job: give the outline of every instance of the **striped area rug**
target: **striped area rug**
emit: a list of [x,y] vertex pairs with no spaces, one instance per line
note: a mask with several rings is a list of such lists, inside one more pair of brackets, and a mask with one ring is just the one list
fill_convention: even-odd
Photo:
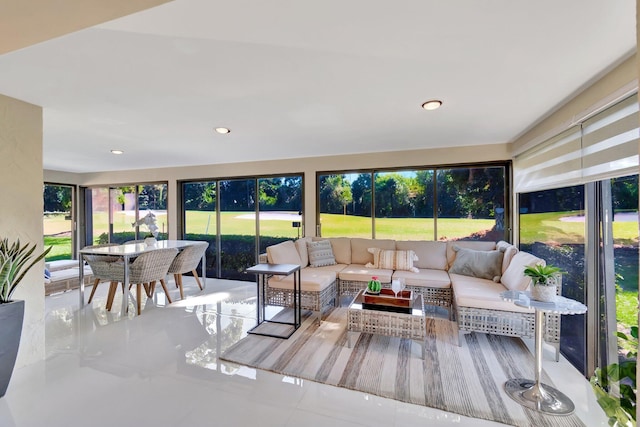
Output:
[[[516,426],[585,426],[577,416],[549,416],[524,408],[507,396],[503,390],[503,385],[509,378],[534,378],[534,358],[520,339],[482,334],[467,334],[462,347],[458,347],[454,323],[444,319],[427,319],[427,338],[425,360],[421,360],[420,345],[412,340],[365,334],[360,334],[352,349],[347,347],[346,320],[346,308],[336,308],[331,311],[321,325],[307,318],[293,336],[287,340],[251,335],[238,342],[224,353],[221,359],[256,368],[416,404],[423,405],[471,417],[485,419]],[[554,383],[544,374],[543,381],[550,385]]]

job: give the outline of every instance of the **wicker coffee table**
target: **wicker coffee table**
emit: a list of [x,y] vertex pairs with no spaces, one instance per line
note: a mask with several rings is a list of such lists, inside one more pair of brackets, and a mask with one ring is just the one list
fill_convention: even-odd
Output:
[[379,310],[368,304],[366,308],[363,307],[364,299],[364,290],[360,290],[348,308],[347,328],[348,334],[348,345],[351,349],[353,339],[358,332],[404,338],[415,340],[420,343],[421,351],[421,356],[424,360],[425,352],[426,324],[424,305],[422,295],[417,295],[414,300],[410,313],[403,313]]

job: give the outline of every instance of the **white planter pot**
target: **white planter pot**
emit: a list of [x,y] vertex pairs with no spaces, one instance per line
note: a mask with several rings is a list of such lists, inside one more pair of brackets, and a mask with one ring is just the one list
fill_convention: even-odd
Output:
[[153,237],[148,237],[144,239],[145,244],[148,246],[152,246],[156,244],[157,240]]
[[532,299],[543,302],[555,302],[556,296],[556,285],[549,285],[551,286],[543,285],[538,285],[534,284],[533,288],[531,293]]

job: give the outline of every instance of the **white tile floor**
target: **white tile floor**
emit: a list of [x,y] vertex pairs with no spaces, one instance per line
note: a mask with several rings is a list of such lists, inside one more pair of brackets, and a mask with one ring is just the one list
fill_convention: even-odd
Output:
[[[453,426],[494,426],[498,424],[347,390],[224,363],[216,359],[226,348],[246,335],[246,331],[255,325],[255,283],[208,279],[206,290],[201,293],[191,278],[185,278],[187,299],[168,306],[161,290],[147,303],[141,316],[129,315],[123,318],[120,314],[121,296],[117,297],[113,313],[106,313],[104,308],[107,286],[102,283],[92,305],[78,312],[78,291],[46,297],[46,360],[15,370],[7,394],[0,401],[0,427],[113,426],[300,426]],[[606,421],[586,381],[564,359],[559,363],[552,362],[550,352],[544,366],[555,380],[557,386],[576,402],[576,412],[587,426],[607,426]],[[171,297],[180,298],[170,281]]]

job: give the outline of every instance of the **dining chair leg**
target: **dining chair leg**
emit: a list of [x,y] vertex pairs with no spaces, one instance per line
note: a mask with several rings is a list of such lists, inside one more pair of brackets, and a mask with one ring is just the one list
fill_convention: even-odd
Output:
[[172,301],[169,294],[166,284],[165,280],[164,279],[160,279],[160,282],[162,286],[165,293],[167,299],[169,303],[172,303]]
[[179,282],[181,275],[182,274],[174,274],[174,279],[176,288],[179,288]]
[[202,289],[203,291],[203,287],[201,283],[198,275],[196,269],[192,270],[192,274],[193,274],[198,285],[201,291]]
[[141,289],[142,287],[140,283],[139,282],[136,286],[136,296],[137,302],[136,300],[137,306],[137,314],[140,315],[141,313],[141,303],[142,293]]
[[88,304],[91,304],[93,298],[96,291],[97,287],[100,282],[100,278],[96,278],[93,284],[91,293],[90,294],[88,301]]
[[149,283],[150,287],[150,293],[149,297],[152,297],[155,292],[156,281],[155,280]]
[[143,284],[147,297],[151,298],[152,296],[151,288],[151,284],[149,283],[145,283]]
[[180,293],[181,300],[185,299],[184,298],[183,284],[182,280],[182,276],[180,273],[177,277],[176,283],[177,283]]
[[114,281],[110,282],[110,285],[108,293],[106,307],[107,311],[111,311],[112,306],[115,295],[115,293],[117,289],[118,282],[112,282]]

